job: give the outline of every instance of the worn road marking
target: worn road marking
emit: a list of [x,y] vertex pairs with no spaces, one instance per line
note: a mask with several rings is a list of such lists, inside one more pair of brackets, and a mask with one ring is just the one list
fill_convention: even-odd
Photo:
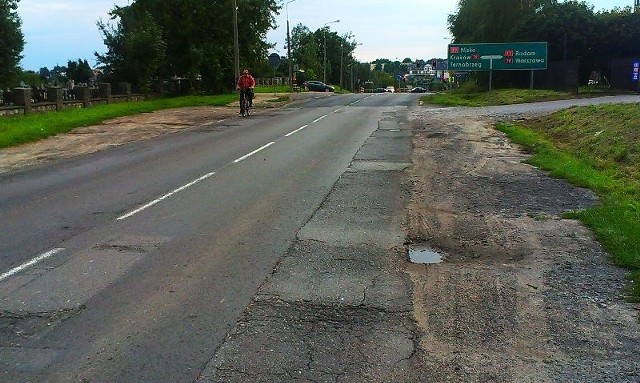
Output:
[[252,152],[233,161],[233,163],[237,163],[242,161],[259,152],[265,149],[274,144],[275,144],[275,142],[271,142],[257,149]]
[[19,266],[12,269],[4,274],[0,275],[0,282],[30,267],[48,258],[49,258],[63,250],[63,248],[56,248],[42,254],[31,260]]
[[204,180],[214,175],[216,172],[211,172],[173,191],[153,201],[152,201],[137,209],[118,218],[116,220],[122,220],[130,217],[162,201]]
[[306,128],[307,127],[309,126],[307,125],[305,125],[285,135],[285,137],[288,137]]
[[320,117],[313,121],[312,123],[316,123],[325,118],[326,117],[328,116],[326,115],[324,115]]

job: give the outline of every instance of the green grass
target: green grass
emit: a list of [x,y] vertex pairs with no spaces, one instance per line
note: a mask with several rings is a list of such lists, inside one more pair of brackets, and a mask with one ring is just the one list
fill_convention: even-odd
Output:
[[93,125],[112,118],[149,112],[156,110],[194,106],[221,106],[229,104],[237,99],[236,94],[213,96],[192,96],[173,98],[165,98],[141,102],[133,102],[102,105],[84,109],[70,109],[57,112],[14,116],[0,117],[0,148],[13,146],[35,141],[59,134],[68,132],[79,127]]
[[604,105],[569,109],[523,124],[500,124],[496,127],[507,134],[513,141],[522,145],[534,154],[529,163],[550,172],[552,176],[564,178],[576,185],[594,190],[599,196],[598,205],[588,209],[566,213],[567,218],[579,219],[592,230],[605,249],[610,253],[615,264],[630,270],[631,287],[628,298],[633,301],[640,302],[640,122],[640,105]]
[[421,101],[426,104],[433,104],[451,106],[459,106],[478,107],[496,105],[503,105],[557,100],[574,98],[575,94],[565,92],[561,92],[546,90],[503,89],[494,90],[490,92],[486,91],[480,91],[475,88],[461,88],[455,90],[447,91],[421,97]]
[[290,91],[289,85],[283,85],[269,86],[265,85],[263,86],[256,86],[254,89],[255,93],[275,93],[285,93],[289,93]]

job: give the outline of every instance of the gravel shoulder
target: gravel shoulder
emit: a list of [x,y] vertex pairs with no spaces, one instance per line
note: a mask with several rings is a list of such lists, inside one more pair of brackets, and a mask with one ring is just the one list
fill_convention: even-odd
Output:
[[624,301],[621,295],[625,282],[625,272],[609,264],[608,257],[587,229],[578,222],[561,218],[562,212],[586,207],[598,202],[590,191],[573,187],[523,163],[526,156],[501,133],[492,129],[492,118],[465,117],[466,111],[432,109],[414,114],[413,195],[408,209],[409,237],[443,255],[445,263],[430,265],[410,265],[407,269],[413,281],[414,315],[421,331],[419,352],[414,363],[421,368],[420,380],[437,382],[640,382],[638,308]]

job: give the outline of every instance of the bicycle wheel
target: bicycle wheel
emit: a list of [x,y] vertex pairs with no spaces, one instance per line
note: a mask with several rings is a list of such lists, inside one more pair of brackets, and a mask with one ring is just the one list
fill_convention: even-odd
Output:
[[240,101],[240,112],[243,117],[245,116],[246,112],[246,100],[244,96],[243,96]]

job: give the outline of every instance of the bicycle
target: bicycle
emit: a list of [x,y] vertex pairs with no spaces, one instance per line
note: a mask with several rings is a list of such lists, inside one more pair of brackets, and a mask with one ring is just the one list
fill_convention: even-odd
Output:
[[249,116],[250,114],[251,105],[249,97],[250,97],[249,90],[241,91],[240,108],[240,112],[243,117]]

